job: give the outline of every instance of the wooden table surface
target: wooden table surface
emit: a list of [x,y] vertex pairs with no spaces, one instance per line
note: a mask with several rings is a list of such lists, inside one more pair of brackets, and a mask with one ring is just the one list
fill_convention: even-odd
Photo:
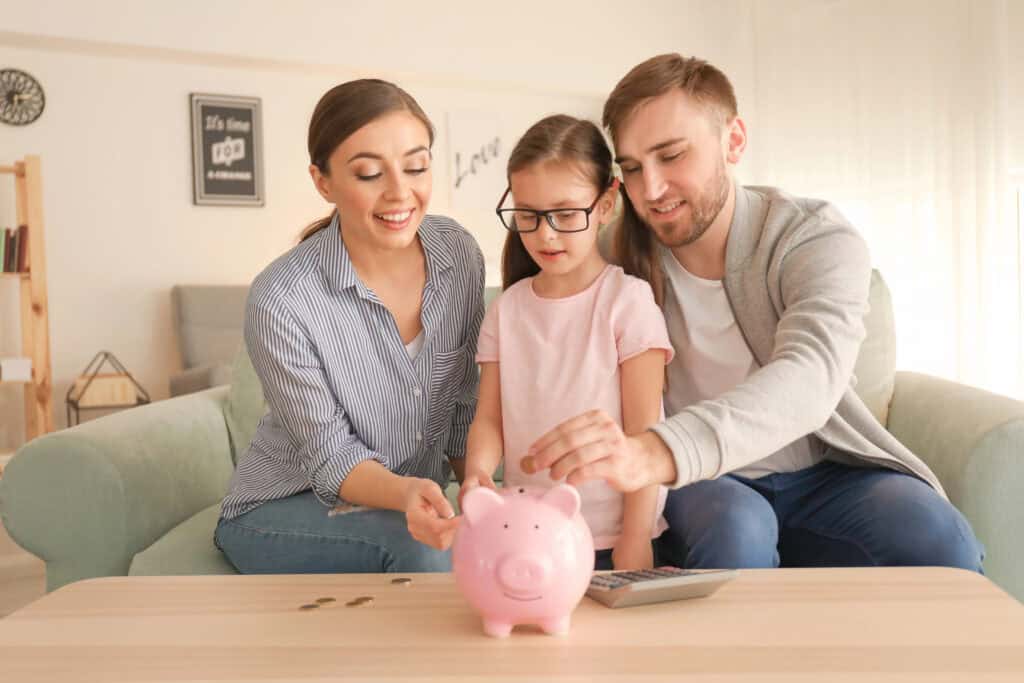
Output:
[[[121,577],[83,581],[65,587],[0,620],[0,680],[21,683],[36,681],[531,681],[942,681],[1024,681],[1024,606],[983,577],[963,571],[933,568],[746,570],[710,598],[612,610],[585,598],[574,614],[571,633],[563,637],[545,635],[532,628],[519,627],[502,641],[483,636],[479,620],[463,601],[449,574],[412,575],[408,585],[392,584],[397,575]],[[372,604],[346,606],[360,596],[373,596]],[[299,609],[322,598],[335,598],[314,609]]]

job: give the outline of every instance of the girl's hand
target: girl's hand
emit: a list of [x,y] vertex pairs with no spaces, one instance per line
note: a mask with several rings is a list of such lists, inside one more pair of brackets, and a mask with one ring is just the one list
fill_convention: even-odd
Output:
[[466,471],[458,496],[458,501],[461,508],[464,495],[471,489],[481,486],[497,491],[497,487],[492,478],[491,475],[481,470]]
[[652,569],[654,561],[652,544],[649,537],[641,536],[632,536],[624,534],[619,537],[612,551],[612,562],[614,570],[633,570]]
[[454,511],[441,489],[434,481],[428,479],[410,478],[405,497],[405,511],[408,529],[413,538],[420,542],[439,550],[446,550],[451,546],[459,521],[455,518]]

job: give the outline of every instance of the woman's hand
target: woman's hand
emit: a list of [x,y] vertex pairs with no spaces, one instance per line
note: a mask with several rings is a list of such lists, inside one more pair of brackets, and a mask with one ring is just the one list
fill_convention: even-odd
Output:
[[614,571],[652,569],[654,563],[652,543],[649,537],[643,536],[622,534],[614,546],[612,552],[612,562]]
[[458,496],[458,501],[461,508],[464,495],[471,489],[482,486],[497,491],[497,487],[492,478],[491,475],[481,470],[467,470],[464,477]]
[[408,529],[413,538],[420,542],[439,550],[446,550],[451,546],[459,521],[455,516],[454,511],[440,487],[432,479],[410,478],[405,497],[405,511]]

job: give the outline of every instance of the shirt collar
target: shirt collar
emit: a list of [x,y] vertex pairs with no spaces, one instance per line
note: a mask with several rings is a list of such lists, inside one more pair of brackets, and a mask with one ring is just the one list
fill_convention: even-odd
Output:
[[[320,240],[321,267],[325,277],[339,292],[355,287],[364,295],[367,288],[361,281],[351,260],[341,235],[338,213],[335,212],[329,225],[313,238]],[[439,233],[432,216],[425,216],[417,232],[424,250],[427,263],[427,282],[430,283],[436,276],[452,267],[453,263],[450,251]]]

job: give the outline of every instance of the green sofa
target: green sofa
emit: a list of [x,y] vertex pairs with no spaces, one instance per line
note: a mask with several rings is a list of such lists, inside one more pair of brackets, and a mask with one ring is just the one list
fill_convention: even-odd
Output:
[[[246,353],[238,354],[232,372],[233,384],[128,410],[38,438],[20,449],[0,478],[0,515],[14,541],[46,562],[48,591],[83,578],[112,575],[204,574],[235,571],[211,542],[221,499],[238,455],[244,451],[265,408],[259,384]],[[987,549],[986,574],[1018,599],[1024,599],[1024,465],[1024,403],[925,375],[895,371],[895,341],[890,296],[883,280],[873,273],[868,333],[856,367],[857,391],[884,425],[934,469],[955,504],[964,512]]]

